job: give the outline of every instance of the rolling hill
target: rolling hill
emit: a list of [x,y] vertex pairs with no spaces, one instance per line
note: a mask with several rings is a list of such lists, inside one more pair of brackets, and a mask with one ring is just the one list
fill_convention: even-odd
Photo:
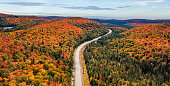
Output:
[[107,37],[104,37],[98,40],[98,42],[95,42],[89,45],[85,50],[84,55],[88,73],[90,81],[91,86],[105,86],[109,85],[116,86],[124,85],[131,86],[141,86],[141,85],[145,86],[149,85],[154,86],[164,85],[162,86],[169,86],[170,68],[169,69],[170,62],[169,55],[170,57],[169,48],[170,48],[169,43],[169,39],[170,23],[161,23],[157,24],[150,24],[138,25],[134,28],[130,30],[123,28],[118,27],[112,28],[113,32],[112,34]]
[[[72,57],[75,47],[80,43],[84,41],[89,40],[103,34],[107,32],[107,28],[103,27],[100,23],[94,21],[79,17],[65,18],[58,21],[52,22],[51,20],[39,18],[40,17],[31,17],[23,16],[15,17],[7,16],[7,17],[3,15],[1,18],[5,19],[6,22],[10,24],[14,24],[17,26],[25,26],[26,29],[17,30],[8,32],[0,32],[0,85],[36,85],[34,86],[43,85],[65,85],[67,86],[71,84],[72,69],[73,65],[74,62]],[[26,20],[26,25],[22,25]],[[35,23],[36,23],[40,21],[42,23],[34,24]]]

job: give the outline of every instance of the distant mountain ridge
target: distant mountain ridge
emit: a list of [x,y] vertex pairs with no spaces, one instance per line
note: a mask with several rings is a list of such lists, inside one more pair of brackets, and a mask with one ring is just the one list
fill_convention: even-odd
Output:
[[[153,20],[147,19],[130,19],[124,20],[110,19],[95,19],[87,18],[90,20],[96,21],[100,23],[104,23],[117,24],[121,24],[134,23],[163,23],[167,22],[170,23],[170,19],[157,19]],[[59,19],[63,18],[67,18],[68,17],[58,16],[40,16],[43,18],[48,19],[52,19],[59,18]]]
[[[153,20],[147,19],[129,19],[125,20],[111,19],[97,19],[87,18],[90,20],[96,21],[100,23],[105,23],[116,24],[120,24],[135,23],[163,23],[167,22],[170,23],[170,19],[157,19]],[[55,20],[58,19],[56,20],[64,18],[68,18],[69,17],[61,16],[24,16],[22,17],[34,18],[41,18],[39,17],[46,19]],[[16,15],[12,15],[8,14],[0,13],[0,17],[9,17],[10,16],[21,17],[22,16],[17,15],[17,16]]]
[[49,19],[59,18],[59,19],[63,18],[67,18],[69,17],[57,16],[41,16],[42,18]]
[[134,23],[162,23],[166,22],[170,23],[170,19],[159,19],[155,20],[141,19],[136,19],[122,20],[110,19],[110,20],[96,19],[89,19],[95,21],[102,23],[106,23],[115,24],[121,24]]

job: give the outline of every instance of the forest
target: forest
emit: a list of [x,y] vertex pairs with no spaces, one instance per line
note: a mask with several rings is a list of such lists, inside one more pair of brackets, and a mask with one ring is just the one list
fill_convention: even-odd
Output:
[[169,51],[170,45],[169,47],[170,38],[169,40],[170,30],[170,23],[148,24],[130,23],[132,24],[126,24],[129,25],[134,26],[134,28],[128,30],[128,29],[121,27],[110,27],[111,30],[112,28],[113,33],[105,37],[103,37],[96,42],[94,42],[87,46],[84,53],[84,57],[90,82],[91,86],[121,86],[119,85],[126,86],[169,86],[170,84],[170,61],[169,57],[170,55]]
[[27,85],[42,86],[46,86],[50,85],[55,86],[70,86],[71,84],[72,71],[74,62],[73,59],[73,52],[77,45],[83,42],[99,36],[104,34],[108,32],[107,28],[99,23],[94,21],[79,17],[73,17],[60,19],[56,19],[50,20],[37,17],[29,16],[30,17],[24,16],[2,15],[1,13],[0,19],[4,21],[0,21],[1,26],[11,26],[15,28],[11,29],[5,29],[1,28],[0,37],[0,86],[23,86]]
[[[99,23],[99,22],[80,17],[56,18],[47,18],[32,16],[18,16],[2,14],[0,12],[0,86],[24,86],[28,85],[41,86],[70,86],[74,62],[73,55],[75,48],[82,43],[105,34],[108,32],[108,28],[112,30],[112,33],[94,42],[87,46],[83,54],[84,54],[85,63],[86,65],[90,83],[93,86],[136,86],[170,86],[170,61],[169,57],[170,41],[169,37],[170,33],[170,23],[134,23],[132,22],[124,24],[119,24]],[[3,27],[14,27],[11,29],[3,29]]]

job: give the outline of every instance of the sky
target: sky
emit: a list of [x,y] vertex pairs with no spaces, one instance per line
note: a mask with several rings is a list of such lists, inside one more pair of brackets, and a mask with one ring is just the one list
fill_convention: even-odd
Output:
[[82,17],[93,18],[112,19],[170,19],[170,0],[0,0],[0,13],[12,14],[17,15],[29,15],[48,16],[69,16]]

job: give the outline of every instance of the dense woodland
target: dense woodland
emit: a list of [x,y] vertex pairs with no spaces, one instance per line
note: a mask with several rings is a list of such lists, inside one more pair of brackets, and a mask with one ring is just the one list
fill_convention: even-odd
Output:
[[170,51],[169,53],[170,45],[169,43],[170,41],[169,37],[170,33],[170,23],[150,24],[131,24],[133,23],[127,25],[129,25],[135,26],[133,29],[129,30],[126,29],[121,27],[113,27],[109,28],[112,29],[113,33],[107,36],[100,39],[96,42],[91,43],[85,50],[84,54],[85,62],[86,64],[89,77],[90,83],[93,86],[118,86],[122,85],[135,86],[169,86],[170,84]]
[[[2,14],[0,14],[0,80],[0,86],[13,86],[24,85],[45,86],[49,85],[58,86],[67,86],[71,85],[71,81],[73,65],[74,63],[73,58],[73,54],[74,50],[77,46],[83,42],[107,33],[107,27],[112,28],[113,33],[107,36],[102,38],[96,42],[91,43],[85,50],[84,55],[90,82],[90,84],[95,86],[97,85],[101,86],[110,85],[114,86],[125,85],[140,85],[144,86],[148,85],[153,86],[165,85],[170,85],[170,79],[169,81],[170,73],[170,61],[169,57],[170,55],[169,51],[170,45],[169,47],[170,38],[169,40],[170,23],[151,24],[153,23],[144,24],[134,23],[124,24],[126,25],[120,24],[117,25],[113,24],[101,24],[98,22],[79,17],[61,18],[44,19],[44,18],[32,16],[17,16]],[[11,29],[5,29],[1,28],[2,27],[14,27]]]
[[76,17],[60,19],[55,21],[51,20],[34,17],[17,16],[5,15],[1,15],[1,19],[4,21],[0,21],[1,25],[6,26],[14,25],[14,30],[1,30],[0,35],[0,86],[10,86],[21,85],[26,86],[24,85],[45,86],[49,85],[64,86],[69,86],[71,83],[72,72],[73,62],[73,51],[77,45],[87,40],[89,40],[103,34],[107,33],[108,29],[103,26],[100,23],[83,18]]
[[30,16],[17,16],[11,15],[1,14],[0,12],[0,27],[14,27],[11,29],[6,29],[0,28],[0,32],[10,32],[23,29],[28,29],[35,26],[36,25],[38,25],[46,23],[51,23],[52,21],[53,20],[44,19],[40,17]]

